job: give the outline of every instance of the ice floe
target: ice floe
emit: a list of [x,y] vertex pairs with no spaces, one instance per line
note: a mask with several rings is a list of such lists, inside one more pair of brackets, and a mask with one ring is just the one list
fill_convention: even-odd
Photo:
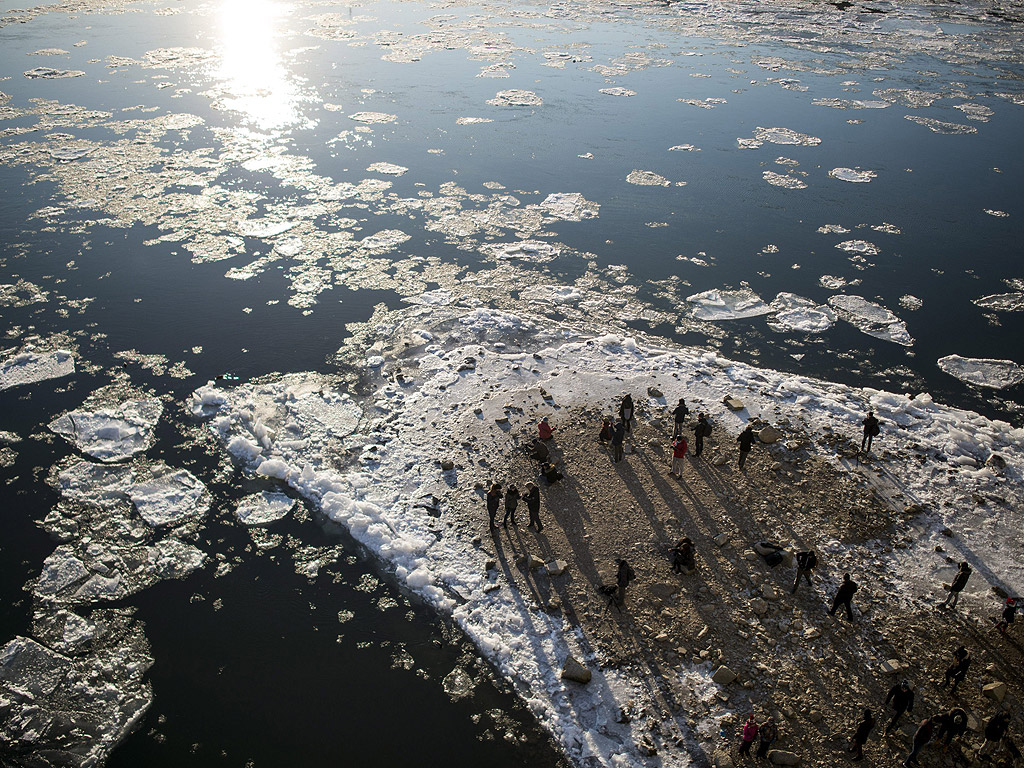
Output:
[[540,204],[540,208],[546,213],[556,218],[569,221],[579,221],[598,217],[600,204],[587,200],[581,193],[550,193]]
[[262,491],[245,497],[238,502],[235,509],[236,518],[245,525],[252,526],[258,526],[267,525],[282,519],[290,513],[296,504],[295,500],[283,493],[277,492]]
[[766,170],[761,173],[764,180],[773,186],[789,189],[804,189],[808,187],[808,184],[798,177],[790,174],[781,174],[770,170]]
[[524,240],[511,243],[489,243],[481,245],[480,252],[486,255],[499,260],[515,260],[534,263],[546,263],[556,258],[561,253],[561,248],[553,244],[536,240]]
[[708,321],[720,321],[746,318],[769,314],[772,310],[758,295],[748,288],[731,290],[723,289],[712,289],[689,296],[686,300],[692,305],[691,314],[696,319]]
[[968,358],[957,355],[950,355],[939,359],[937,363],[941,370],[965,382],[981,387],[1000,389],[1014,386],[1024,381],[1024,367],[1010,360],[979,358]]
[[81,451],[102,461],[120,461],[148,449],[153,441],[156,426],[163,412],[162,402],[156,398],[144,398],[94,410],[78,410],[67,413],[51,422],[48,428],[71,442]]
[[948,135],[961,135],[978,133],[976,126],[965,125],[944,121],[917,115],[906,115],[904,119],[924,126],[933,132]]
[[402,166],[385,162],[376,162],[367,167],[367,172],[374,172],[398,177],[403,175],[408,172],[409,168]]
[[626,181],[631,184],[643,186],[670,186],[671,182],[666,178],[652,171],[634,169],[626,176]]
[[835,248],[847,252],[867,256],[875,256],[880,253],[880,249],[875,244],[862,240],[848,240],[836,244]]
[[186,470],[175,470],[167,467],[155,472],[153,477],[146,481],[133,484],[129,490],[129,496],[133,505],[143,519],[152,527],[171,526],[205,515],[210,506],[210,496],[203,483]]
[[393,122],[397,119],[397,115],[387,113],[371,111],[362,111],[349,115],[349,118],[354,121],[366,124],[380,124]]
[[999,294],[993,294],[984,296],[973,300],[974,304],[985,309],[1007,312],[1016,311],[1024,311],[1024,292],[1019,291]]
[[488,104],[496,106],[523,107],[540,106],[544,103],[542,98],[532,91],[519,89],[500,90],[493,99],[487,100]]
[[635,96],[637,92],[623,87],[616,86],[607,88],[599,89],[600,93],[608,95],[628,97]]
[[85,75],[85,71],[75,70],[57,69],[55,68],[40,66],[24,72],[24,76],[31,79],[59,79],[80,77]]
[[476,117],[460,117],[456,119],[456,124],[461,125],[472,125],[489,123],[493,122],[493,119]]
[[858,170],[850,168],[840,167],[828,171],[831,178],[853,183],[864,183],[869,182],[878,175],[874,171],[866,170]]
[[853,325],[869,336],[907,346],[912,346],[914,342],[908,331],[905,323],[889,310],[860,296],[843,294],[831,296],[828,300],[829,305],[835,309],[841,318]]
[[833,326],[837,318],[836,314],[827,306],[821,305],[810,299],[790,293],[782,292],[769,304],[769,309],[774,313],[768,322],[769,326],[778,331],[795,331],[805,333],[822,333]]
[[758,141],[781,145],[814,146],[820,145],[822,139],[787,128],[771,127],[772,128],[757,127],[754,132],[754,138]]
[[71,375],[75,373],[75,362],[73,354],[65,349],[49,352],[23,351],[12,356],[0,363],[0,391],[13,387]]

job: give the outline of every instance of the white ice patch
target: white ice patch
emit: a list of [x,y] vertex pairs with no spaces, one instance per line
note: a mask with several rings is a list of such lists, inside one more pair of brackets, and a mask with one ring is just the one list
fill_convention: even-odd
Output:
[[778,294],[769,307],[774,314],[767,324],[774,329],[782,331],[795,331],[805,333],[821,333],[832,327],[838,317],[828,306],[820,305],[810,299],[790,293],[783,292]]
[[962,103],[953,107],[963,112],[968,119],[970,119],[981,122],[988,122],[994,113],[992,109],[984,105],[973,103]]
[[58,473],[58,486],[63,497],[103,508],[112,508],[122,501],[128,498],[128,492],[134,481],[135,473],[131,466],[96,464],[82,460]]
[[795,176],[787,174],[782,174],[769,170],[765,170],[762,174],[763,179],[770,184],[774,186],[789,189],[804,189],[808,187],[807,183]]
[[631,90],[623,87],[616,86],[607,88],[599,89],[600,93],[608,95],[627,97],[635,96],[637,92]]
[[541,106],[543,102],[542,98],[532,91],[519,89],[510,89],[497,92],[495,98],[486,101],[489,105],[515,107],[526,107]]
[[835,179],[853,183],[865,183],[869,182],[877,176],[876,172],[869,170],[859,170],[843,167],[838,167],[829,171],[829,176]]
[[977,128],[974,126],[965,125],[938,120],[922,116],[914,115],[906,115],[904,119],[924,126],[933,132],[948,135],[964,135],[977,133]]
[[1000,389],[1014,386],[1024,381],[1024,367],[1010,360],[967,358],[955,354],[938,359],[937,364],[941,370],[965,382],[981,387]]
[[754,132],[754,137],[757,141],[773,143],[779,145],[816,146],[820,144],[822,139],[790,129],[775,127],[769,128],[757,127]]
[[380,124],[393,122],[397,119],[397,115],[371,111],[363,111],[349,115],[349,118],[354,121],[366,124]]
[[836,248],[843,251],[864,256],[877,256],[880,252],[878,246],[867,241],[861,240],[849,240],[836,244]]
[[576,303],[584,297],[581,291],[571,286],[543,285],[545,286],[532,286],[521,292],[520,296],[523,300],[544,305],[555,304],[555,305]]
[[670,147],[668,151],[699,151],[701,150],[694,145],[690,144],[683,144]]
[[569,221],[579,221],[586,219],[597,218],[600,205],[585,199],[581,193],[550,193],[539,206],[546,213],[556,218]]
[[905,323],[889,310],[860,296],[843,294],[830,297],[828,303],[838,312],[840,317],[850,323],[869,336],[907,346],[912,346],[914,342],[907,329]]
[[626,181],[631,184],[645,186],[670,186],[671,182],[664,177],[652,171],[634,169],[626,176]]
[[376,162],[367,167],[367,172],[374,172],[397,177],[401,176],[408,172],[409,168],[402,166],[385,162]]
[[913,295],[907,294],[900,297],[900,305],[904,308],[912,311],[919,309],[923,306],[923,300]]
[[283,493],[263,491],[243,498],[236,505],[235,514],[240,523],[250,526],[258,526],[267,525],[283,518],[294,509],[296,501]]
[[772,311],[757,294],[748,288],[735,289],[737,290],[713,289],[689,296],[686,300],[694,305],[690,313],[694,318],[711,322],[747,318],[767,314]]
[[480,252],[487,256],[501,260],[516,260],[533,263],[546,263],[556,258],[562,250],[558,247],[546,242],[534,240],[525,240],[512,243],[490,243],[481,245]]
[[491,118],[470,117],[460,117],[455,121],[459,125],[474,125],[494,122]]
[[59,69],[44,66],[40,66],[24,72],[24,76],[31,79],[59,79],[79,77],[86,75],[84,71]]
[[173,470],[164,467],[163,472],[158,471],[151,480],[133,485],[129,493],[132,502],[142,518],[152,527],[173,525],[205,515],[210,505],[210,499],[205,487],[199,480],[186,470]]
[[277,236],[297,226],[298,221],[282,221],[270,219],[253,219],[236,222],[236,231],[239,235],[261,239],[269,239]]
[[64,350],[58,350],[47,353],[40,353],[25,351],[14,355],[0,364],[0,390],[5,390],[9,388],[67,376],[75,373],[75,362],[71,352]]
[[84,453],[102,461],[118,461],[147,450],[153,442],[156,426],[162,414],[163,406],[158,398],[146,398],[127,402],[116,406],[89,411],[81,410],[69,412],[50,423],[49,428],[69,441]]
[[973,300],[974,304],[985,309],[1008,312],[1013,311],[1024,311],[1024,292],[1010,292],[1001,294],[992,294]]

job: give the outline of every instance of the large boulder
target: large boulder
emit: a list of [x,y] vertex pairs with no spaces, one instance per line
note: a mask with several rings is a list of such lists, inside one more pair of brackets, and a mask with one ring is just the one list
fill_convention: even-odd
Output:
[[794,753],[782,750],[770,750],[767,756],[772,765],[796,766],[800,765],[801,761],[800,757]]
[[756,615],[763,616],[768,612],[769,608],[767,601],[761,598],[753,598],[750,602],[750,608]]
[[766,444],[772,444],[778,442],[783,436],[782,432],[771,426],[766,426],[757,433],[760,442]]
[[713,681],[721,685],[726,685],[731,683],[737,679],[738,675],[724,665],[715,670],[712,676]]
[[590,670],[572,656],[568,656],[563,666],[561,678],[571,680],[583,684],[589,683],[592,678],[592,674]]
[[882,662],[879,667],[881,672],[886,675],[894,675],[898,673],[903,669],[903,665],[897,660],[891,659]]
[[549,576],[558,576],[564,573],[568,566],[567,562],[563,560],[557,559],[546,564],[545,568]]
[[1007,692],[1007,687],[1006,683],[999,681],[995,681],[984,686],[982,690],[983,694],[999,703],[1002,702]]

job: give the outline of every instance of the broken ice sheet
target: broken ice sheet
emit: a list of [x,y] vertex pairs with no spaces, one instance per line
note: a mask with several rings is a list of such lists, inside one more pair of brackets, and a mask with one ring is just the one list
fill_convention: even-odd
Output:
[[277,492],[262,491],[245,497],[239,501],[235,509],[236,518],[243,524],[251,526],[266,525],[284,518],[295,507],[296,501],[283,493]]
[[75,372],[75,361],[71,352],[64,350],[57,350],[49,353],[39,353],[32,351],[24,351],[9,358],[0,365],[0,391],[16,386],[29,384],[70,375]]
[[822,139],[790,129],[775,127],[769,128],[757,127],[754,132],[754,139],[761,142],[768,142],[780,145],[815,146],[821,143]]
[[186,520],[203,516],[210,508],[210,497],[204,485],[199,480],[186,470],[172,470],[167,466],[156,468],[152,479],[133,485],[129,493],[132,502],[143,519],[152,527],[177,524]]
[[636,92],[623,87],[616,86],[607,88],[599,89],[600,93],[608,95],[628,97],[635,96]]
[[75,70],[65,70],[42,66],[23,72],[25,77],[32,79],[58,79],[80,77],[85,75],[85,71]]
[[768,322],[769,327],[781,331],[796,331],[806,333],[821,333],[831,328],[838,316],[827,306],[819,305],[810,299],[786,292],[781,292],[769,306],[774,315]]
[[807,183],[801,179],[791,175],[765,170],[762,174],[763,179],[773,186],[789,189],[804,189],[808,187]]
[[748,288],[734,289],[713,289],[689,296],[686,301],[694,305],[690,314],[696,319],[710,321],[731,320],[758,316],[770,313],[771,309],[758,295]]
[[97,464],[82,460],[68,467],[58,474],[57,483],[62,497],[110,509],[128,498],[128,491],[134,481],[135,472],[130,466]]
[[1024,292],[1009,292],[1011,293],[993,294],[972,300],[974,304],[985,309],[1000,311],[1024,311]]
[[979,358],[967,358],[956,355],[950,355],[939,359],[937,363],[940,369],[964,382],[981,387],[1000,389],[1014,386],[1024,381],[1024,367],[1010,360]]
[[866,170],[860,170],[843,167],[838,167],[829,171],[829,176],[835,179],[853,183],[868,183],[878,175],[874,171]]
[[121,460],[148,449],[153,442],[156,426],[162,414],[163,406],[158,398],[146,398],[126,402],[122,404],[92,411],[80,410],[69,412],[50,423],[49,428],[69,441],[84,453],[105,462]]
[[943,121],[916,115],[906,115],[904,119],[927,127],[933,132],[948,135],[964,135],[977,133],[977,128],[974,126],[965,125]]
[[652,171],[634,169],[627,176],[626,181],[631,184],[645,186],[670,186],[671,182],[664,177]]
[[558,246],[542,241],[532,240],[524,240],[512,243],[489,243],[481,245],[479,250],[483,254],[499,260],[517,260],[534,263],[545,263],[551,261],[560,254],[561,250]]
[[860,296],[841,294],[829,297],[828,302],[838,313],[841,318],[850,323],[864,333],[875,338],[893,342],[905,346],[912,346],[914,341],[907,330],[905,323],[889,310]]
[[387,113],[368,111],[363,111],[349,115],[349,119],[366,124],[379,124],[392,122],[397,119],[397,115]]
[[374,172],[398,177],[403,175],[410,170],[406,167],[386,162],[376,162],[367,167],[367,172]]
[[556,218],[568,221],[579,221],[586,219],[597,218],[600,204],[589,201],[580,193],[550,193],[539,206],[546,213]]
[[880,252],[879,247],[867,241],[859,240],[848,240],[837,244],[835,247],[840,250],[851,253],[867,256],[877,256]]
[[497,92],[495,98],[486,101],[489,105],[498,106],[521,107],[539,106],[543,104],[542,98],[532,91],[519,89],[510,89]]

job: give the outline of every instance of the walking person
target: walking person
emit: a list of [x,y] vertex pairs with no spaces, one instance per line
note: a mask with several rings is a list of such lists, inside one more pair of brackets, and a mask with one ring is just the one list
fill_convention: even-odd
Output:
[[619,411],[619,415],[621,420],[625,426],[625,433],[631,433],[632,423],[635,413],[635,407],[631,395],[627,393],[623,398],[620,404]]
[[896,726],[902,715],[906,712],[912,712],[914,701],[914,692],[907,680],[903,680],[891,688],[885,700],[885,704],[888,705],[891,699],[894,709],[894,714],[892,718],[885,728],[885,734],[889,734]]
[[746,460],[746,458],[752,447],[754,436],[753,428],[748,424],[736,439],[739,444],[739,456],[738,467],[742,469]]
[[759,728],[753,713],[751,713],[744,724],[742,730],[741,743],[739,749],[739,755],[749,755],[751,746],[758,734]]
[[795,580],[791,593],[796,593],[802,576],[806,581],[808,586],[812,586],[811,575],[811,571],[816,567],[817,563],[816,553],[812,550],[797,553],[796,557],[797,569]]
[[880,423],[871,410],[869,411],[866,418],[862,421],[863,429],[862,445],[861,450],[865,452],[865,443],[866,445],[866,452],[870,452],[873,437],[880,435]]
[[540,496],[538,487],[534,483],[530,482],[525,485],[525,492],[522,497],[527,506],[529,517],[529,522],[527,527],[534,527],[538,533],[542,531],[543,527],[539,518]]
[[495,483],[491,485],[486,496],[487,509],[489,514],[490,527],[496,527],[496,516],[502,496],[501,484]]
[[681,434],[672,441],[672,450],[673,450],[670,469],[670,474],[674,474],[681,478],[682,476],[685,456],[688,450],[688,444],[685,438]]
[[773,717],[769,716],[759,727],[758,735],[759,737],[759,745],[755,757],[765,759],[768,751],[778,736],[778,729]]
[[953,660],[949,667],[945,671],[943,683],[940,686],[944,688],[952,682],[951,692],[956,692],[958,686],[965,678],[971,663],[971,655],[965,647],[961,646],[954,651]]
[[987,722],[984,729],[985,741],[979,750],[977,754],[980,759],[991,760],[990,756],[997,748],[1006,735],[1008,728],[1010,717],[1009,712],[1000,712],[993,715]]
[[960,593],[965,587],[973,571],[965,560],[959,564],[957,573],[949,587],[949,593],[943,603],[939,605],[939,609],[952,608],[956,606]]
[[845,606],[849,621],[853,622],[853,617],[851,603],[852,598],[858,587],[857,583],[853,582],[848,572],[843,576],[843,581],[837,591],[828,614],[833,616],[840,605]]
[[505,495],[505,513],[502,525],[507,528],[510,520],[513,527],[516,527],[515,517],[515,513],[518,506],[520,495],[518,490],[515,485],[510,484]]
[[613,462],[617,463],[623,459],[624,451],[623,447],[626,431],[624,424],[620,421],[613,429],[611,438],[612,456]]
[[616,582],[617,590],[615,596],[616,605],[621,606],[625,604],[626,590],[628,586],[636,577],[635,571],[631,567],[626,560],[621,558],[617,560],[618,569],[616,576]]
[[703,450],[704,442],[704,438],[710,435],[711,429],[706,414],[702,413],[698,416],[698,421],[694,428],[695,446],[694,457],[699,458]]
[[933,717],[929,717],[921,722],[913,737],[912,746],[912,750],[906,759],[904,765],[909,768],[919,765],[917,757],[920,752],[932,739],[935,732],[937,718]]
[[684,398],[680,398],[678,404],[673,412],[674,420],[674,428],[672,438],[680,437],[683,433],[686,419],[689,411]]
[[863,747],[875,725],[875,721],[871,709],[864,709],[863,715],[852,737],[850,748],[847,750],[855,753],[853,760],[856,761],[863,759]]

